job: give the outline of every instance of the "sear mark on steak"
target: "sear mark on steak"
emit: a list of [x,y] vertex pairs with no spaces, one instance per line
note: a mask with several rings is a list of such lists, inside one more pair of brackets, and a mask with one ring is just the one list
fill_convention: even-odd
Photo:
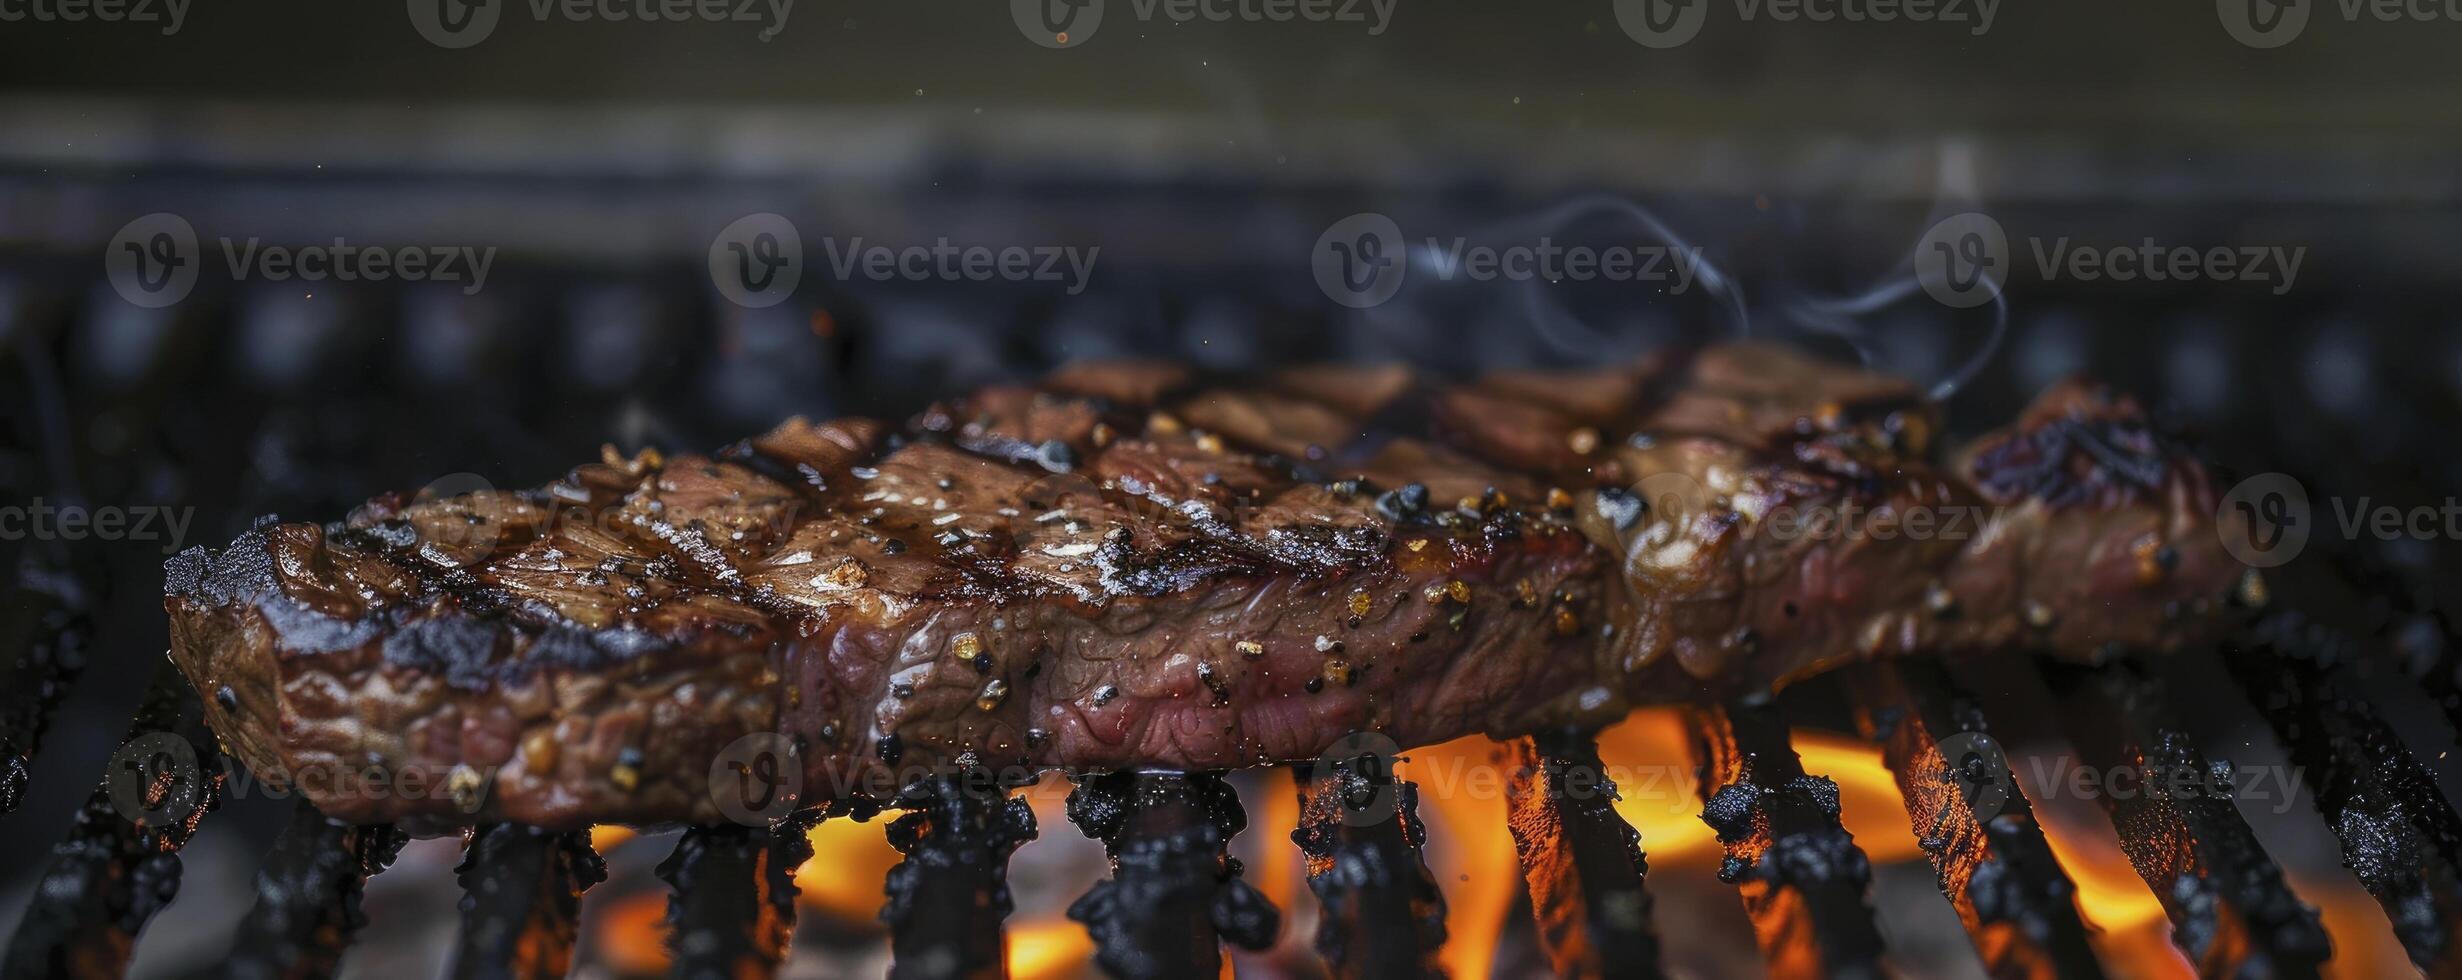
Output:
[[1224,385],[1167,364],[1077,365],[1034,387],[1000,386],[937,404],[906,425],[795,420],[708,457],[605,454],[546,487],[432,499],[381,496],[336,525],[263,524],[216,554],[193,548],[166,569],[175,659],[199,686],[234,692],[207,710],[235,753],[265,778],[291,781],[337,818],[450,826],[492,819],[568,828],[599,821],[716,821],[728,754],[751,735],[787,739],[806,801],[892,793],[913,777],[951,765],[1208,770],[1310,758],[1351,731],[1379,730],[1403,745],[1612,722],[1640,703],[1752,691],[1852,659],[2030,643],[2082,658],[2113,644],[2161,648],[2201,635],[2237,574],[2212,528],[2213,490],[2198,463],[2149,429],[2134,405],[2068,386],[1945,465],[1930,458],[1933,410],[1908,384],[1765,347],[1728,347],[1580,375],[1507,374],[1442,386],[1394,369],[1310,368]]

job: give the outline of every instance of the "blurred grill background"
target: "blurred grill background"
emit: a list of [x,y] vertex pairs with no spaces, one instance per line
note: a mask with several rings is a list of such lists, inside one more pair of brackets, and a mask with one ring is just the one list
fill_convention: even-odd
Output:
[[[1067,51],[1036,45],[994,1],[796,2],[772,38],[763,24],[576,21],[512,0],[484,41],[451,51],[421,37],[413,3],[196,5],[171,35],[156,24],[0,23],[0,498],[189,510],[184,536],[89,544],[0,537],[18,619],[73,591],[94,610],[93,665],[59,712],[25,805],[0,820],[0,923],[31,899],[32,874],[110,753],[164,644],[159,565],[168,547],[222,543],[261,513],[329,519],[374,493],[465,471],[528,486],[611,444],[707,448],[794,413],[904,413],[934,394],[1083,357],[1162,353],[1225,368],[1299,359],[1405,360],[1436,371],[1609,361],[1660,345],[1750,333],[1821,346],[1929,381],[1981,365],[1948,404],[1965,432],[2003,419],[2050,379],[2085,369],[2144,397],[2246,472],[2280,468],[2331,494],[2402,505],[2441,502],[2462,480],[2462,454],[2450,450],[2462,373],[2451,256],[2462,253],[2462,61],[2449,57],[2462,25],[2349,22],[2321,3],[2302,37],[2273,51],[2236,43],[2210,4],[1999,3],[1993,24],[1743,21],[1723,2],[1691,43],[1659,51],[1628,38],[1607,0],[1520,5],[1397,1],[1389,24],[1142,21],[1130,0],[1111,1],[1099,31]],[[1310,250],[1328,224],[1364,210],[1391,215],[1409,238],[1659,245],[1651,219],[1703,250],[1735,292],[1627,282],[1439,282],[1425,253],[1394,300],[1366,311],[1333,304],[1311,277]],[[1992,309],[1950,310],[1913,291],[1847,318],[1806,312],[1912,280],[1909,258],[1934,220],[1972,209],[2006,226],[2019,264],[1998,343]],[[214,238],[285,244],[496,248],[486,286],[234,278]],[[2306,249],[2294,283],[2040,280],[2026,241]],[[1082,292],[1052,282],[878,281],[834,275],[828,246],[933,244],[1101,249]],[[787,215],[805,244],[803,286],[783,305],[747,310],[720,296],[707,267],[713,235],[754,211]],[[207,241],[193,294],[160,310],[126,303],[106,279],[105,244],[132,218],[178,213]],[[280,802],[239,799],[188,854],[188,886],[244,904],[250,867],[288,811]],[[179,903],[140,950],[140,972],[186,973],[239,910]],[[2409,591],[2456,590],[2449,544],[2367,541]]]

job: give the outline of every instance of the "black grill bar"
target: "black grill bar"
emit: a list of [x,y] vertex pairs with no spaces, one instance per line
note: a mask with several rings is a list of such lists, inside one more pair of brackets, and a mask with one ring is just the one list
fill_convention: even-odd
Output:
[[2247,648],[2226,650],[2221,658],[2288,750],[2292,762],[2307,772],[2317,806],[2341,843],[2343,862],[2381,904],[2410,959],[2430,976],[2462,975],[2462,825],[2426,766],[2410,752],[2368,702],[2346,686],[2345,665],[2364,651],[2346,635],[2286,609],[2259,621]]
[[793,932],[796,891],[793,873],[811,855],[807,824],[798,818],[769,829],[734,825],[689,828],[656,873],[673,888],[667,914],[673,977],[694,980],[732,980],[773,975],[785,958]]
[[304,801],[297,803],[291,825],[277,838],[256,879],[256,903],[241,923],[224,966],[224,975],[245,980],[327,977],[333,975],[348,944],[366,920],[359,904],[366,879],[388,866],[408,839],[393,827],[353,825],[327,818]]
[[6,610],[0,610],[0,650],[23,649],[0,685],[0,816],[15,811],[22,801],[31,775],[32,760],[58,702],[85,667],[94,628],[87,591],[62,569],[29,553],[18,570]]
[[1660,975],[1660,950],[1652,919],[1652,901],[1644,885],[1647,868],[1639,834],[1616,813],[1617,786],[1607,778],[1593,738],[1584,732],[1552,732],[1514,741],[1511,780],[1507,787],[1508,821],[1542,943],[1555,976],[1570,978],[1653,977]]
[[1702,785],[1712,787],[1702,818],[1715,830],[1727,853],[1719,878],[1739,887],[1773,977],[1877,978],[1883,975],[1883,944],[1866,898],[1871,875],[1870,862],[1841,825],[1838,790],[1835,781],[1805,772],[1774,709],[1765,703],[1693,707],[1694,752],[1702,771]]
[[1435,958],[1446,937],[1446,905],[1422,857],[1427,830],[1417,816],[1417,786],[1393,779],[1390,753],[1364,751],[1299,767],[1294,772],[1300,803],[1300,820],[1291,837],[1304,853],[1310,884],[1322,907],[1314,944],[1338,978],[1422,978],[1443,976]]
[[1848,670],[1844,678],[1855,699],[1857,724],[1864,736],[1880,744],[1904,800],[1913,829],[1937,875],[1939,886],[1959,915],[1988,973],[1997,978],[2090,978],[2103,976],[2078,913],[2075,886],[2058,864],[1979,707],[1936,663],[1910,660]]
[[[149,751],[115,753],[112,769],[80,810],[67,837],[53,849],[53,859],[0,964],[0,978],[115,977],[123,974],[138,932],[175,896],[182,871],[178,852],[218,801],[223,774],[192,690],[167,661],[160,665],[129,728],[131,747],[176,738],[194,750],[196,768],[184,771]],[[161,823],[123,818],[113,799],[115,788],[125,800],[135,790],[141,812],[163,811]]]
[[1039,833],[1034,813],[1025,800],[1012,798],[990,772],[972,768],[960,774],[919,783],[902,794],[901,804],[915,808],[889,825],[888,840],[906,857],[888,875],[883,917],[892,930],[893,980],[992,980],[1007,976],[1003,922],[1013,907],[1006,875],[1012,852]]
[[1245,827],[1246,816],[1234,791],[1219,774],[1113,773],[1083,777],[1068,798],[1068,816],[1085,834],[1106,844],[1114,873],[1070,906],[1068,917],[1085,925],[1095,942],[1097,962],[1113,976],[1138,980],[1188,980],[1219,975],[1222,959],[1217,938],[1252,950],[1271,946],[1279,929],[1279,914],[1263,895],[1241,878],[1240,864],[1225,853],[1229,840]]
[[2188,735],[2169,724],[2162,685],[2124,662],[2103,669],[2047,663],[2043,669],[2060,704],[2063,726],[2083,765],[2106,774],[2133,773],[2141,791],[2098,793],[2132,865],[2151,888],[2173,922],[2173,940],[2205,976],[2314,976],[2332,950],[2314,910],[2297,899],[2226,794],[2206,789],[2229,780],[2229,766],[2209,764]]
[[476,830],[456,874],[466,893],[461,900],[462,928],[450,976],[467,980],[505,980],[562,977],[569,971],[573,946],[578,932],[577,911],[580,892],[606,879],[606,866],[589,844],[585,832],[558,833],[520,825],[494,824]]

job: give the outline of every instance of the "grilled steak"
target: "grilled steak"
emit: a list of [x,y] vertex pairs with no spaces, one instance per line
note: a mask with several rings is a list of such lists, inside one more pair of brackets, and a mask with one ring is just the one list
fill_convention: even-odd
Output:
[[[2148,433],[2133,407],[2066,388],[1946,469],[1927,460],[1932,411],[1903,383],[1749,346],[1578,376],[1500,375],[1466,387],[1428,387],[1396,369],[1307,369],[1240,386],[1207,386],[1172,365],[1111,365],[1062,371],[1035,387],[994,387],[933,408],[900,430],[867,420],[789,424],[709,457],[606,456],[545,488],[431,500],[380,498],[336,525],[266,524],[217,554],[192,549],[168,568],[175,659],[206,693],[215,729],[260,776],[294,781],[326,812],[348,819],[541,824],[717,819],[712,766],[739,737],[776,732],[792,741],[809,800],[893,788],[903,772],[950,764],[1217,769],[1312,757],[1344,734],[1373,728],[1404,744],[1613,721],[1637,703],[1755,689],[1853,657],[2031,641],[2082,657],[2112,642],[2159,647],[2195,634],[2234,577],[2212,526],[2213,496],[2195,462]],[[1967,513],[1970,527],[1910,533],[1916,514]],[[1789,527],[1790,514],[1844,519]]]

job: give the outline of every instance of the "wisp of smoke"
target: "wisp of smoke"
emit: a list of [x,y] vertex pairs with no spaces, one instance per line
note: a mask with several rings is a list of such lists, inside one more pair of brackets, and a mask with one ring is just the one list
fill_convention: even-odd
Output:
[[[1857,319],[1897,304],[1920,292],[1920,281],[1913,272],[1916,253],[1913,249],[1897,266],[1897,273],[1862,292],[1844,297],[1797,297],[1782,305],[1789,319],[1809,331],[1835,337],[1850,344],[1867,365],[1872,359],[1870,330]],[[1997,353],[2005,337],[2010,313],[2004,286],[1999,279],[1987,276],[1982,280],[1990,286],[1990,327],[1983,344],[1954,370],[1933,385],[1928,394],[1935,401],[1950,398],[1983,370]]]
[[[1600,213],[1620,217],[1640,226],[1654,239],[1695,264],[1693,284],[1709,291],[1728,313],[1733,337],[1745,337],[1751,334],[1751,321],[1746,302],[1734,281],[1704,256],[1700,248],[1639,203],[1619,196],[1600,193],[1576,197],[1532,215],[1503,222],[1468,237],[1472,241],[1508,240],[1528,241],[1562,232],[1577,221]],[[1613,345],[1608,337],[1546,296],[1545,283],[1533,278],[1524,283],[1523,309],[1544,338],[1561,350],[1590,354]]]

